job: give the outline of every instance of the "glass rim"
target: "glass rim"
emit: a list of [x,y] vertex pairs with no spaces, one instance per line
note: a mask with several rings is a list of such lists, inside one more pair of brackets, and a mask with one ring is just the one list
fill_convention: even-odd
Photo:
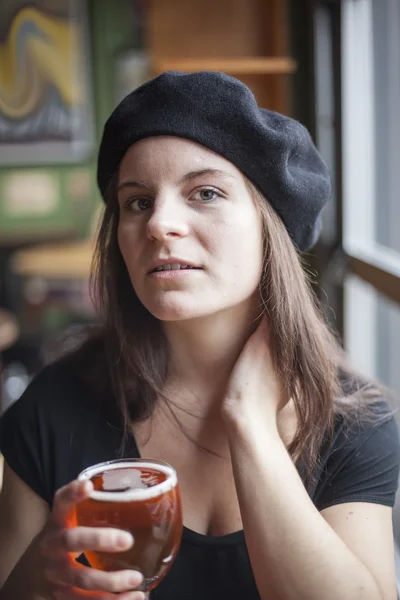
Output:
[[125,458],[121,459],[115,459],[95,464],[85,468],[76,478],[80,481],[90,480],[94,476],[100,472],[109,471],[119,468],[123,465],[127,467],[134,467],[143,466],[143,468],[149,468],[160,471],[167,476],[166,480],[148,488],[129,489],[121,492],[115,491],[104,491],[92,490],[89,497],[94,500],[106,502],[131,502],[149,500],[164,495],[176,487],[178,482],[176,470],[169,464],[163,461],[157,459],[135,458]]

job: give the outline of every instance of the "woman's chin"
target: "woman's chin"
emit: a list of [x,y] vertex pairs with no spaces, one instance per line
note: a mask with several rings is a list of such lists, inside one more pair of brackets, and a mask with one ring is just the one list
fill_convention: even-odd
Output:
[[149,307],[148,309],[152,314],[156,318],[161,321],[179,321],[191,319],[198,317],[201,314],[198,314],[194,311],[176,308],[167,307]]
[[176,304],[171,305],[150,303],[146,307],[154,317],[161,321],[179,321],[195,319],[205,316],[204,309],[200,307]]

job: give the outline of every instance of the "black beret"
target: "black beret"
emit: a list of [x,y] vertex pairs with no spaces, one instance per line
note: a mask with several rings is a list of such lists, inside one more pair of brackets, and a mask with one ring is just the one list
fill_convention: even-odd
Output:
[[229,160],[258,188],[280,216],[298,250],[305,251],[312,247],[317,240],[321,227],[321,211],[331,195],[331,180],[329,172],[305,127],[289,117],[258,107],[254,96],[248,87],[238,80],[223,73],[203,71],[188,74],[172,71],[164,73],[140,86],[124,98],[112,113],[105,125],[99,152],[97,178],[101,195],[105,198],[110,179],[116,171],[125,153],[134,142],[147,137],[159,135],[171,135],[192,140],[208,148]]

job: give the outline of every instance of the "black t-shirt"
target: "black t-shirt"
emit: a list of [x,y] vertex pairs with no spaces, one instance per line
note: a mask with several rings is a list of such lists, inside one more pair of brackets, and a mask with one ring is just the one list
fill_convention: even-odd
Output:
[[[51,506],[55,491],[72,480],[85,468],[93,464],[120,457],[121,439],[121,428],[108,411],[101,410],[101,405],[82,381],[64,360],[46,368],[35,378],[21,398],[5,413],[0,422],[0,445],[6,461],[18,476]],[[377,425],[357,422],[348,428],[338,417],[333,437],[322,449],[319,463],[311,483],[306,488],[318,511],[342,502],[372,502],[393,507],[397,488],[399,468],[399,446],[397,426],[390,416]],[[221,600],[221,598],[254,600],[259,599],[242,530],[222,537],[204,536],[185,528],[179,554],[169,573],[152,595],[156,600]],[[125,457],[140,457],[133,439],[126,448]],[[382,401],[381,411],[387,406]]]

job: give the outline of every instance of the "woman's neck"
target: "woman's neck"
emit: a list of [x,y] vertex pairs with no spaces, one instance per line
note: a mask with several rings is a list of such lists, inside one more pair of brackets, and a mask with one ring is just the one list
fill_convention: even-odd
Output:
[[167,383],[167,388],[183,390],[186,397],[188,392],[194,397],[201,400],[201,404],[205,407],[215,403],[215,399],[223,392],[233,367],[245,344],[251,334],[256,328],[260,311],[255,311],[254,307],[247,305],[195,320],[165,323],[164,325],[171,352],[170,374]]

